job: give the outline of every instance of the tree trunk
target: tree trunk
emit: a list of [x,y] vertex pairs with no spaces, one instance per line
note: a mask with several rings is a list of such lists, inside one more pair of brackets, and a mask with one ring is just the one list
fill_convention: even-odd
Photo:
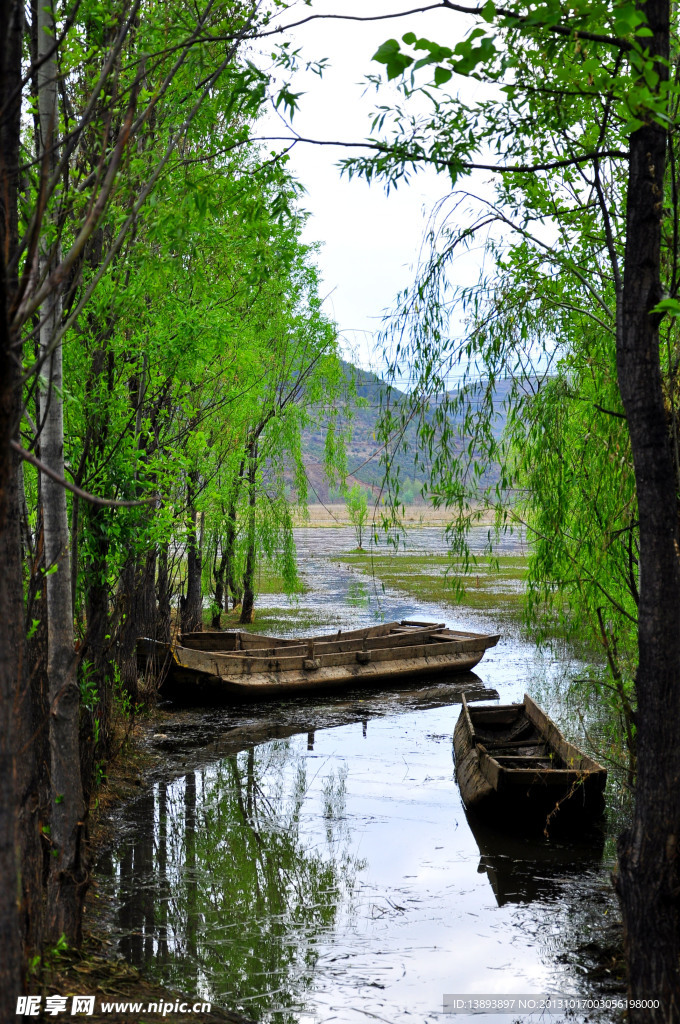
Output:
[[77,612],[77,599],[78,589],[77,585],[78,577],[79,551],[80,511],[80,501],[78,497],[74,495],[72,502],[71,531],[71,553],[70,557],[71,567],[71,603],[74,614],[74,618],[78,619]]
[[[680,546],[675,469],[664,402],[659,357],[659,318],[649,312],[662,297],[660,276],[666,132],[656,124],[647,124],[631,136],[624,285],[620,325],[617,335],[617,364],[619,385],[630,432],[637,488],[640,529],[639,664],[636,677],[638,774],[633,824],[619,839],[618,889],[622,903],[630,996],[634,999],[659,999],[660,1009],[628,1010],[630,1022],[680,1022],[680,878],[678,868],[680,837]],[[669,47],[669,9],[665,0],[649,0],[644,9],[654,34],[651,51],[667,60]],[[663,79],[668,71],[656,65]]]
[[[88,504],[83,507],[83,531],[87,537],[87,555],[83,568],[83,582],[86,628],[81,662],[88,667],[88,680],[94,703],[85,716],[85,726],[81,733],[82,778],[85,792],[90,793],[96,761],[107,757],[111,746],[111,719],[113,680],[110,636],[111,632],[108,570],[110,547],[109,528],[112,513],[105,508]],[[90,377],[87,387],[87,428],[78,481],[89,468],[99,466],[104,458],[109,429],[108,402],[114,387],[114,361],[108,337],[99,331],[96,319],[92,316],[90,323],[92,335],[102,339],[92,353]],[[79,501],[74,496],[72,524],[72,589],[75,612],[78,575],[76,561],[78,549]],[[91,243],[87,256],[90,267],[94,270],[102,258],[102,233],[98,230]],[[99,384],[104,380],[105,390]]]
[[89,537],[88,556],[84,569],[86,631],[82,652],[82,666],[87,672],[87,680],[91,703],[90,708],[83,710],[83,726],[81,730],[81,763],[84,794],[90,795],[93,784],[96,762],[107,758],[111,748],[111,721],[113,678],[111,656],[109,590],[107,578],[108,570],[109,544],[107,529],[108,510],[95,506],[86,508],[85,523]]
[[[221,614],[224,608],[225,590],[225,578],[227,563],[227,558],[226,551],[222,544],[221,537],[216,537],[214,564],[214,581],[215,579],[213,610],[212,614],[211,625],[213,629],[219,629],[221,625]],[[218,562],[218,552],[221,547],[221,555]]]
[[137,638],[141,636],[154,636],[157,628],[157,613],[155,583],[156,551],[154,546],[144,555],[130,555],[122,569],[117,597],[121,614],[121,622],[118,633],[117,659],[121,675],[121,681],[133,704],[139,700],[138,675],[136,650]]
[[158,609],[156,629],[154,637],[161,642],[169,643],[171,638],[171,591],[168,561],[168,545],[164,544],[159,547],[158,558],[157,591],[157,605]]
[[188,534],[187,551],[187,580],[186,597],[183,601],[181,616],[181,632],[201,631],[203,627],[202,614],[202,554],[198,526],[198,515],[195,505],[195,497],[198,485],[198,473],[191,473],[189,478],[188,493],[188,501],[191,524]]
[[[10,353],[9,337],[6,332],[6,294],[3,294],[3,335],[0,353],[0,562],[4,582],[0,589],[0,793],[0,876],[3,880],[0,890],[0,1019],[9,1020],[15,1017],[17,996],[22,990],[22,935],[17,897],[20,875],[16,856],[22,845],[23,830],[19,822],[19,797],[14,777],[19,758],[15,713],[18,696],[22,700],[27,684],[25,673],[26,658],[24,635],[20,524],[20,511],[17,507],[16,468],[9,444],[16,424],[16,364]],[[0,29],[7,31],[6,16],[0,15]],[[6,282],[3,266],[3,287]]]
[[[39,844],[36,853],[37,864],[30,874],[33,880],[37,879],[37,888],[32,898],[38,901],[36,926],[41,938],[36,941],[36,950],[41,945],[44,924],[43,887],[50,870],[50,851],[47,834],[42,831],[42,826],[49,826],[51,803],[49,726],[49,681],[47,672],[48,620],[45,580],[44,537],[41,512],[39,506],[33,557],[29,564],[29,576],[26,594],[26,623],[30,628],[30,637],[27,643],[27,658],[30,680],[30,712],[21,716],[32,732],[32,744],[34,755],[25,759],[20,768],[26,775],[25,792],[32,793],[31,800],[35,807],[34,835],[25,834],[26,842]],[[25,851],[21,858],[25,866],[30,860]],[[24,866],[24,882],[28,887],[29,876]],[[38,503],[41,488],[38,479]]]
[[41,941],[40,882],[41,853],[37,828],[34,780],[36,773],[34,746],[35,731],[30,706],[24,609],[21,533],[21,514],[17,461],[9,444],[19,436],[21,341],[9,328],[17,286],[16,270],[21,101],[23,4],[10,0],[0,6],[0,569],[3,578],[0,587],[0,794],[0,1012],[1,1020],[16,1019],[16,997],[22,992],[26,952]]
[[248,483],[249,487],[248,500],[248,529],[246,562],[243,580],[243,597],[240,624],[250,624],[254,618],[254,580],[256,556],[256,486],[257,458],[258,446],[256,440],[251,444],[248,472]]
[[236,510],[238,490],[240,490],[241,476],[240,474],[237,480],[237,489],[230,505],[227,526],[225,549],[226,568],[225,573],[226,595],[226,605],[228,609],[229,592],[232,596],[232,605],[235,609],[242,600],[242,592],[236,579],[235,564],[236,518]]
[[[51,826],[52,859],[48,888],[48,936],[54,943],[64,934],[71,945],[80,940],[82,906],[87,875],[83,860],[83,826],[85,814],[79,763],[79,691],[74,646],[68,520],[65,488],[46,476],[42,486],[47,575],[48,641],[48,662],[52,801]],[[41,455],[44,463],[60,477],[64,476],[62,345],[53,341],[61,323],[61,294],[55,288],[40,310],[40,341],[46,385],[41,397]],[[40,133],[40,158],[52,170],[56,163],[55,140],[58,131],[57,66],[53,55],[44,60],[37,73]],[[52,9],[38,4],[38,56],[44,58],[50,52],[56,32]],[[41,275],[46,275],[59,259],[53,243],[43,236],[40,260]]]

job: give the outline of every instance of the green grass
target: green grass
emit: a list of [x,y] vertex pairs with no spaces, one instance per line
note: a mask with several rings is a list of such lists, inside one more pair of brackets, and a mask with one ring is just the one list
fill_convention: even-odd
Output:
[[409,554],[361,554],[353,552],[337,557],[338,561],[358,569],[386,587],[398,589],[413,596],[451,606],[465,606],[478,611],[493,611],[518,621],[522,618],[523,601],[527,559],[523,556],[503,556],[498,558],[498,570],[493,568],[488,558],[481,558],[469,574],[463,575],[461,564],[451,561],[447,555]]
[[[285,594],[285,589],[284,580],[282,574],[269,567],[264,566],[257,569],[255,584],[255,590],[257,595]],[[300,581],[300,585],[296,592],[298,594],[306,593],[308,588]]]
[[[289,630],[293,628],[307,631],[328,627],[328,617],[315,614],[309,610],[283,606],[274,608],[258,609],[256,602],[254,623],[244,625],[239,622],[240,608],[221,614],[221,629],[238,629],[260,633],[275,633]],[[208,629],[211,620],[208,616]]]

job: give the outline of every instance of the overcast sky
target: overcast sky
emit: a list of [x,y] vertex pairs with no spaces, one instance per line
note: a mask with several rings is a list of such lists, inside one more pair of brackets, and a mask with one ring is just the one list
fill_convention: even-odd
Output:
[[[381,365],[372,343],[386,311],[392,307],[397,293],[411,282],[428,217],[436,201],[449,191],[447,177],[428,170],[386,197],[383,185],[341,177],[336,163],[347,151],[298,143],[292,152],[291,167],[308,192],[302,201],[311,214],[304,240],[324,243],[319,258],[327,311],[337,323],[348,348],[353,348],[359,365]],[[374,23],[320,21],[296,28],[291,38],[307,59],[328,58],[330,65],[321,79],[309,73],[294,80],[294,91],[305,90],[292,125],[300,135],[322,140],[362,141],[370,134],[370,116],[377,102],[374,89],[366,91],[365,76],[382,68],[371,59],[379,45],[389,37],[399,38],[409,30],[451,45],[460,39],[467,26],[463,20],[442,10]],[[379,14],[410,9],[407,0],[314,0],[310,13]],[[470,255],[457,273],[467,284],[477,280],[480,256]],[[302,3],[280,19],[288,23],[308,15],[311,9]],[[285,125],[272,116],[265,124],[273,134]]]

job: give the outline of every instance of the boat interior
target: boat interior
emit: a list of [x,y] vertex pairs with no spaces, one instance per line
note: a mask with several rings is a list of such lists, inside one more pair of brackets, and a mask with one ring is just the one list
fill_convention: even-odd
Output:
[[478,634],[447,629],[445,623],[417,622],[410,619],[357,630],[345,631],[306,638],[279,638],[238,631],[218,632],[201,632],[182,634],[179,638],[179,645],[191,649],[224,653],[252,653],[265,658],[284,654],[290,657],[308,656],[313,657],[327,653],[372,650],[423,644],[432,645],[475,639]]
[[468,709],[473,727],[475,741],[483,746],[487,753],[491,756],[503,767],[509,769],[560,769],[566,767],[562,759],[550,746],[536,727],[526,715],[524,705]]

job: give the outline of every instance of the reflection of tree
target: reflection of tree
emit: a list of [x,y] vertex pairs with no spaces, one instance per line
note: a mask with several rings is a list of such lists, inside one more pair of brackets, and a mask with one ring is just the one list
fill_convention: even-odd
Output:
[[156,929],[155,918],[155,896],[147,884],[139,884],[140,880],[148,881],[154,870],[154,794],[148,794],[139,799],[135,805],[136,815],[140,825],[138,841],[126,847],[119,860],[121,893],[129,892],[137,894],[134,904],[124,901],[119,916],[121,926],[127,932],[122,941],[122,953],[135,964],[140,964],[153,955],[155,945],[153,938]]
[[[202,775],[199,788],[194,772],[156,792],[143,812],[132,843],[115,858],[120,880],[122,949],[137,964],[156,969],[166,982],[231,1005],[241,1002],[259,1019],[293,1022],[303,994],[312,987],[319,939],[334,927],[340,910],[351,902],[355,873],[363,866],[350,855],[344,821],[345,788],[343,775],[325,778],[318,819],[305,814],[311,802],[303,758],[299,760],[288,742],[277,742],[229,757]],[[273,1005],[280,1007],[273,1018],[265,1015]]]

